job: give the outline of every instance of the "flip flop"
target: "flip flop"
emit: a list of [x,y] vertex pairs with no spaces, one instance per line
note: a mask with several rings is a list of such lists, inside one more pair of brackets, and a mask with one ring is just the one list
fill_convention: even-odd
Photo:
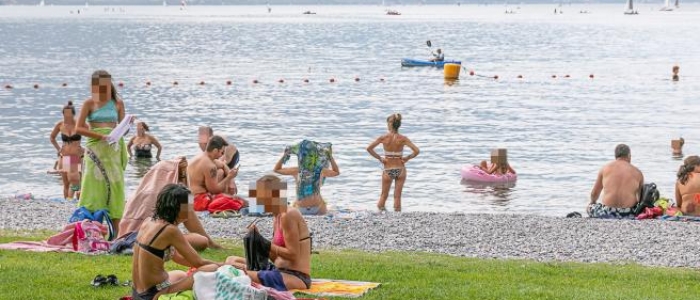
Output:
[[107,278],[100,274],[99,274],[92,280],[91,285],[96,288],[101,286],[107,284]]
[[223,210],[225,211],[220,211],[216,212],[211,215],[214,218],[224,218],[241,217],[240,213],[234,210]]

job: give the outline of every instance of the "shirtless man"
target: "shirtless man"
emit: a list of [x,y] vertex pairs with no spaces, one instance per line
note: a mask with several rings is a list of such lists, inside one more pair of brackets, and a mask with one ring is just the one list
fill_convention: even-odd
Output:
[[[639,200],[644,181],[643,175],[640,170],[630,163],[631,159],[630,148],[624,144],[618,144],[615,149],[615,160],[605,165],[600,171],[594,186],[591,192],[591,199],[587,211],[590,217],[603,218],[629,218],[634,217],[633,209]],[[596,203],[603,188],[605,191],[601,203]]]
[[[198,154],[195,158],[190,161],[187,170],[189,177],[189,181],[190,189],[194,195],[194,208],[197,212],[206,210],[210,202],[221,197],[226,197],[231,199],[231,201],[241,201],[224,194],[223,193],[237,175],[238,169],[230,169],[219,160],[224,154],[225,149],[229,144],[221,137],[214,134],[209,140],[203,153]],[[218,177],[219,170],[223,170],[223,178]]]

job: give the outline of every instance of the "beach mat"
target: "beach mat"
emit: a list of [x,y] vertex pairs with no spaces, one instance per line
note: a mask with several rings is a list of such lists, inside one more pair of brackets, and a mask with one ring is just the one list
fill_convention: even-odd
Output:
[[313,279],[312,282],[311,289],[302,289],[304,290],[296,289],[291,292],[317,296],[342,297],[354,298],[361,297],[370,290],[379,286],[381,283],[366,282],[325,279]]
[[4,244],[0,244],[0,250],[20,250],[36,252],[75,252],[71,246],[51,245],[45,242],[23,241],[18,241]]

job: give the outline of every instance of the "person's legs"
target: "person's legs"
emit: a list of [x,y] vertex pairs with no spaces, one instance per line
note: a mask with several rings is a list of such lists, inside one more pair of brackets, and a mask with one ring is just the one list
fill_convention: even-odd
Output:
[[[204,237],[207,238],[208,246],[215,249],[222,249],[222,247],[209,238],[202,224],[194,210],[188,210],[188,220],[183,223],[186,229],[191,233],[195,233]],[[205,247],[198,251],[206,249]],[[194,246],[193,244],[193,248],[198,249]]]
[[401,203],[402,189],[406,179],[407,173],[406,169],[404,168],[399,176],[396,180],[394,192],[394,210],[397,212],[401,211]]
[[112,221],[114,229],[114,237],[118,237],[119,235],[119,224],[121,219],[119,218],[114,218],[116,219],[112,219]]
[[242,269],[246,269],[247,266],[245,258],[236,256],[230,256],[228,257],[227,257],[224,263],[225,264],[234,266],[235,268]]
[[480,169],[484,171],[488,171],[488,165],[487,161],[483,160],[485,161],[481,161],[480,166],[479,164]]
[[[183,291],[188,290],[192,290],[194,281],[193,275],[187,276],[185,272],[181,271],[168,271],[169,280],[172,284],[168,287],[158,292],[153,299],[158,299],[161,295]],[[197,272],[213,272],[217,270],[219,266],[211,264],[203,266],[197,269]],[[178,278],[177,281],[173,280],[174,278]]]
[[63,195],[64,199],[69,199],[70,191],[70,184],[68,179],[68,175],[66,172],[62,171],[61,170],[60,175],[62,180],[63,188]]
[[382,172],[382,188],[380,198],[377,204],[378,209],[380,210],[384,210],[385,208],[385,204],[388,197],[389,190],[391,186],[392,179],[385,173],[387,172]]
[[208,247],[209,243],[208,239],[205,237],[199,234],[195,233],[189,233],[184,235],[187,241],[197,252],[205,250]]

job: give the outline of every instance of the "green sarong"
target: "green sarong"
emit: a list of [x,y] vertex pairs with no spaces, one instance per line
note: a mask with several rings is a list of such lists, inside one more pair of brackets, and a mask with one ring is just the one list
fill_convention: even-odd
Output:
[[[123,139],[119,140],[118,144],[114,145],[109,145],[106,141],[88,138],[86,144],[86,152],[84,157],[80,199],[78,206],[84,206],[89,210],[93,212],[101,209],[106,209],[112,219],[121,219],[124,210],[125,200],[125,192],[124,173],[128,160],[126,146]],[[107,135],[111,132],[112,128],[96,128],[91,131],[102,134]],[[94,159],[97,159],[102,167],[102,169],[95,163]]]

